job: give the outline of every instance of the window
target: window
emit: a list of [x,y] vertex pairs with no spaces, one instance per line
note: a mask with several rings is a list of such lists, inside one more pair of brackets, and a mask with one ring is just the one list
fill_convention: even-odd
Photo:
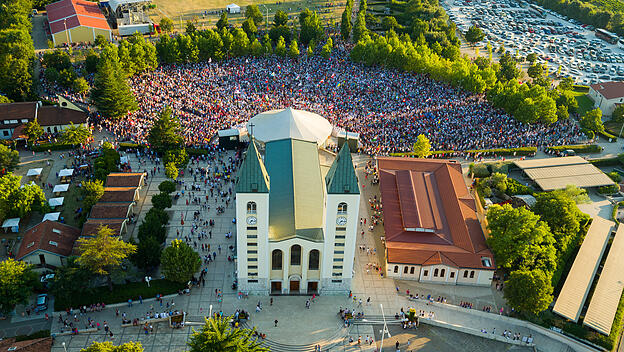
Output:
[[272,270],[282,270],[282,252],[283,251],[275,249],[277,250],[273,250],[272,255]]
[[455,272],[450,272],[450,277],[452,280],[455,276]]
[[474,278],[475,271],[474,270],[470,272],[470,278]]
[[394,273],[398,273],[399,268],[398,265],[395,265],[394,268]]
[[343,262],[344,260],[344,258],[334,258],[333,261],[336,262]]
[[248,242],[247,246],[248,245],[250,247],[256,247],[257,245],[257,243],[255,242]]
[[319,270],[320,252],[317,250],[311,250],[309,254],[309,270]]
[[483,266],[487,267],[491,267],[491,262],[490,258],[486,257],[482,257],[481,259],[482,263]]
[[444,279],[445,275],[445,269],[441,269],[440,276],[441,277],[443,277]]
[[436,268],[434,271],[434,272],[433,276],[436,277],[438,277],[438,272],[440,271]]
[[334,255],[340,254],[344,254],[344,251],[342,250],[338,251],[337,249],[334,253],[336,254]]
[[248,258],[248,261],[253,262],[257,262],[258,260],[258,258]]
[[248,270],[257,270],[258,268],[258,266],[256,265],[249,265],[248,268]]
[[335,265],[334,264],[333,269],[340,270],[344,269],[343,268],[343,266],[341,265]]
[[343,239],[343,240],[345,239],[345,235],[336,235],[335,238],[338,239]]
[[342,283],[342,280],[332,280],[332,283]]
[[347,214],[347,204],[343,202],[338,204],[338,209],[337,213],[340,214]]
[[247,254],[256,254],[258,253],[257,250],[249,250],[248,249]]
[[255,235],[249,235],[248,233],[247,238],[250,239],[255,239],[259,236]]
[[337,247],[344,247],[345,245],[345,243],[341,242],[336,242],[335,245]]
[[466,278],[468,277],[468,271],[466,270],[465,269],[463,277]]
[[428,276],[428,270],[424,270],[423,275],[423,276],[427,277],[425,276]]
[[415,269],[416,268],[412,267],[410,269],[410,274],[414,274]]
[[343,274],[339,273],[332,273],[332,276],[336,276],[339,277]]
[[257,207],[255,202],[248,202],[247,205],[247,214],[256,214]]
[[252,279],[254,280],[248,280],[248,283],[258,283],[258,280],[256,279]]
[[406,266],[405,265],[403,272],[405,274],[407,274],[408,273],[408,269],[410,269]]
[[[346,227],[336,227],[336,232],[344,232],[346,231]],[[336,237],[338,238],[338,234]],[[344,234],[342,237],[344,238]]]
[[293,245],[290,250],[290,265],[301,265],[301,246],[297,245]]
[[257,226],[247,226],[247,231],[257,231]]

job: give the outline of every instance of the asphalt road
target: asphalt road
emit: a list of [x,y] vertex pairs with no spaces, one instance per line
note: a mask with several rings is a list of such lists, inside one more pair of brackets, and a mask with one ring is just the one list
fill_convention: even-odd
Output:
[[44,317],[40,319],[37,319],[15,323],[11,323],[10,321],[6,320],[0,320],[0,338],[4,338],[11,337],[19,335],[27,335],[42,330],[49,330],[51,327],[51,320],[46,321]]

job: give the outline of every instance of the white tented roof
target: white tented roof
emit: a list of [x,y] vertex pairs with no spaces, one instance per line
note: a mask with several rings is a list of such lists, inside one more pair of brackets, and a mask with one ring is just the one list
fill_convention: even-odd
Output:
[[146,2],[151,2],[151,0],[109,0],[108,3],[112,11],[115,12],[120,5],[137,3]]
[[33,169],[29,169],[27,173],[27,176],[39,176],[42,172],[43,168],[35,168]]
[[231,12],[231,11],[236,10],[240,11],[240,6],[236,4],[233,3],[226,6],[226,8],[227,10]]
[[59,212],[52,212],[54,213],[49,213],[45,214],[44,218],[43,218],[42,222],[44,222],[47,220],[54,221],[58,221],[59,218],[61,213]]
[[240,131],[239,130],[235,128],[230,128],[232,129],[228,129],[220,130],[218,132],[218,136],[221,137],[238,136],[240,135]]
[[67,184],[63,184],[59,185],[55,185],[53,189],[53,193],[61,192],[65,192],[69,190],[68,189],[69,185]]
[[74,171],[74,169],[61,169],[59,173],[59,177],[63,177],[72,176]]
[[58,198],[53,198],[49,199],[49,205],[53,207],[59,206],[63,205],[64,201],[64,197],[56,197]]
[[332,127],[328,120],[319,115],[307,111],[297,110],[288,107],[287,109],[273,110],[261,113],[250,119],[247,125],[247,130],[252,133],[254,138],[265,143],[271,141],[285,139],[296,139],[315,142],[319,145],[323,145],[332,132]]
[[9,228],[19,226],[20,218],[12,218],[4,221],[3,225],[2,223],[2,228]]

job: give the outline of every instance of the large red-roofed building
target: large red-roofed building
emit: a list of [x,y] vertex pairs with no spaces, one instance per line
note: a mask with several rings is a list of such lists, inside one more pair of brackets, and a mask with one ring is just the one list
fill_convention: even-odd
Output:
[[486,244],[483,231],[477,216],[475,199],[471,197],[464,181],[460,164],[453,161],[442,160],[387,157],[379,157],[377,161],[379,170],[381,198],[383,208],[386,248],[387,276],[433,283],[490,286],[495,268],[493,256]]
[[93,43],[98,35],[103,35],[108,41],[112,40],[112,31],[105,17],[96,3],[85,0],[62,0],[50,4],[46,6],[48,21],[52,38],[55,46],[59,46],[66,43],[88,42]]

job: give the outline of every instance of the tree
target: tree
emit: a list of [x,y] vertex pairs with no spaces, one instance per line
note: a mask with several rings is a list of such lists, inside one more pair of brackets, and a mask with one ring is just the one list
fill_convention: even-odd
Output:
[[321,24],[320,18],[316,12],[311,12],[306,8],[300,15],[300,36],[299,38],[301,43],[306,46],[312,41],[317,42],[323,38],[324,34],[324,30]]
[[0,104],[4,104],[11,103],[11,100],[7,97],[3,95],[0,95]]
[[165,150],[178,148],[183,144],[184,140],[181,134],[182,134],[179,120],[172,113],[171,107],[167,106],[160,114],[159,118],[154,124],[150,130],[147,140],[151,147],[160,152],[164,152]]
[[478,42],[482,41],[485,37],[485,33],[478,26],[474,25],[472,25],[468,30],[465,35],[466,40],[473,45]]
[[543,76],[542,75],[544,71],[543,67],[541,64],[537,63],[538,64],[534,64],[527,69],[527,73],[531,78],[535,79],[541,76]]
[[262,41],[263,50],[263,54],[265,55],[269,55],[272,54],[273,50],[272,46],[272,42],[270,38],[269,34],[265,34]]
[[72,67],[71,63],[71,59],[68,53],[63,50],[57,49],[56,50],[45,52],[43,56],[43,64],[46,68],[51,67],[55,68],[56,70],[61,71],[65,69],[71,69]]
[[298,49],[298,44],[296,40],[292,40],[289,46],[288,56],[293,59],[298,57],[300,54],[299,47]]
[[187,283],[192,277],[201,267],[201,259],[198,253],[193,250],[190,246],[178,239],[172,241],[169,247],[165,248],[161,257],[161,269],[165,277],[169,280],[182,283]]
[[418,135],[417,139],[413,146],[414,154],[415,156],[419,158],[423,158],[431,154],[431,150],[430,152],[431,147],[429,139],[425,136],[425,135],[422,134]]
[[607,172],[607,176],[612,179],[615,183],[619,183],[622,179],[622,177],[619,172],[613,171],[608,173]]
[[547,274],[541,270],[518,270],[512,272],[505,284],[504,296],[510,306],[519,311],[533,314],[537,314],[547,309],[553,298],[553,288],[551,282],[551,275]]
[[66,128],[62,131],[61,138],[63,142],[68,144],[77,145],[85,143],[92,137],[92,133],[89,128],[81,124],[75,125],[70,121],[70,126]]
[[498,79],[502,81],[507,81],[515,79],[520,76],[520,71],[517,66],[516,59],[511,56],[507,51],[500,57],[499,62],[500,68],[497,74]]
[[251,42],[250,49],[251,55],[256,56],[254,57],[259,57],[263,56],[264,52],[264,49],[262,45],[258,39],[256,37],[252,43]]
[[587,204],[592,202],[588,195],[586,190],[574,185],[567,185],[565,189],[558,191],[564,193],[565,193],[567,197],[575,201],[576,204]]
[[111,45],[106,45],[102,51],[98,65],[98,69],[95,76],[93,88],[91,92],[91,99],[96,106],[99,112],[108,117],[116,119],[123,117],[129,112],[136,110],[138,106],[127,82],[125,73],[122,68],[115,47]]
[[37,283],[37,274],[32,270],[32,266],[24,262],[8,258],[0,263],[0,311],[5,315],[9,313],[19,304],[26,304],[31,294],[32,289]]
[[83,94],[87,92],[90,88],[90,87],[86,80],[82,77],[79,77],[74,80],[72,90],[73,88],[73,91],[79,94]]
[[561,79],[559,83],[558,88],[563,91],[571,91],[573,88],[574,84],[574,80],[570,77],[565,77]]
[[[142,242],[148,238],[152,238],[156,240],[159,244],[165,242],[167,235],[167,231],[160,219],[155,216],[150,216],[150,218],[146,218],[139,227],[137,238]],[[163,211],[165,210],[157,209]]]
[[41,210],[46,201],[45,195],[39,186],[35,184],[27,184],[21,185],[21,177],[8,173],[0,178],[0,221],[10,217],[23,217],[34,210]]
[[333,43],[332,38],[328,38],[328,39],[326,43],[322,48],[321,52],[321,56],[327,59],[330,57],[333,46]]
[[8,147],[4,145],[0,144],[0,172],[3,174],[7,172],[13,171],[18,165],[20,160],[19,156],[19,152],[17,150],[13,150]]
[[234,56],[244,56],[248,54],[250,41],[246,33],[242,29],[236,28],[232,31],[234,38],[232,45],[232,52]]
[[228,27],[228,16],[226,11],[222,12],[219,20],[217,21],[216,26],[217,29],[221,30]]
[[258,6],[253,4],[251,4],[247,6],[245,13],[245,17],[248,19],[252,19],[253,23],[257,24],[261,24],[263,21],[263,16]]
[[175,163],[171,162],[170,162],[165,165],[165,175],[173,180],[176,180],[179,174],[179,171]]
[[80,350],[80,352],[143,352],[144,348],[140,342],[135,342],[131,341],[120,345],[113,345],[113,343],[109,341],[103,342],[99,342],[93,341],[91,345],[88,347]]
[[614,110],[612,114],[611,120],[615,122],[624,122],[624,105],[618,105]]
[[43,128],[39,124],[37,119],[32,120],[34,121],[29,122],[25,125],[24,132],[24,134],[28,137],[28,141],[32,143],[36,141],[42,136],[44,132]]
[[160,264],[160,259],[162,251],[161,245],[158,240],[151,236],[141,239],[137,246],[137,251],[132,256],[132,262],[139,268],[145,271],[149,271],[156,267]]
[[246,33],[248,38],[255,38],[256,34],[258,30],[252,18],[247,18],[242,24],[242,28],[245,33]]
[[195,24],[193,21],[189,20],[188,22],[187,20],[186,32],[187,34],[191,34],[196,32],[197,29]]
[[355,43],[359,42],[362,37],[369,31],[366,27],[365,16],[363,12],[360,12],[357,17],[356,20],[354,27],[353,25],[352,34],[353,42]]
[[159,24],[162,31],[166,33],[168,33],[172,31],[174,27],[174,23],[173,22],[170,18],[166,17],[161,18],[161,19]]
[[160,192],[162,193],[160,193],[152,196],[152,197],[151,201],[153,206],[157,208],[162,209],[170,208],[172,204],[171,196],[169,194]]
[[171,181],[166,180],[162,182],[161,182],[158,187],[159,191],[165,193],[170,194],[176,191],[176,185],[175,183]]
[[268,348],[262,347],[262,342],[258,343],[254,335],[255,329],[235,328],[230,323],[233,317],[215,315],[209,319],[205,319],[205,324],[199,332],[194,329],[188,343],[191,352],[233,351],[242,352],[269,352]]
[[83,203],[86,208],[89,209],[98,202],[101,197],[103,196],[104,192],[104,187],[102,181],[97,179],[93,181],[84,181],[82,184],[82,188],[81,190],[84,198]]
[[602,121],[602,112],[600,108],[597,108],[592,110],[588,111],[581,117],[580,122],[581,127],[585,128],[594,132],[599,133],[604,131],[604,127]]
[[529,53],[526,58],[526,62],[527,61],[532,64],[534,64],[537,59],[537,54],[535,53]]
[[287,52],[286,53],[286,48],[285,41],[283,37],[279,37],[279,38],[276,45],[275,52],[278,56],[285,57]]
[[275,27],[286,26],[288,22],[288,16],[284,11],[280,10],[279,10],[275,13],[273,23],[274,28]]
[[400,27],[395,17],[393,16],[385,16],[382,21],[381,25],[384,31],[388,31],[393,30],[396,28]]
[[[165,210],[159,208],[153,207],[146,213],[145,219],[143,220],[148,221],[153,221],[162,225],[166,225],[169,221],[169,216]],[[166,182],[170,182],[168,181],[163,181]]]
[[540,215],[541,219],[548,224],[553,234],[556,241],[555,246],[561,252],[565,252],[570,241],[580,230],[580,225],[583,215],[573,199],[569,198],[565,192],[557,191],[540,193],[536,197],[538,202],[531,208],[535,213]]
[[502,206],[494,205],[489,208],[487,215],[488,227],[491,231],[490,236],[487,240],[488,244],[494,253],[498,267],[511,270],[526,269],[530,270],[538,268],[548,272],[554,271],[556,261],[554,244],[555,240],[547,224],[531,211],[523,207],[513,209],[508,203]]
[[107,278],[109,290],[113,289],[111,276],[111,272],[119,267],[125,259],[126,259],[136,251],[136,246],[125,242],[119,237],[114,235],[113,230],[106,226],[100,226],[97,231],[94,237],[84,237],[80,238],[76,241],[79,254],[77,261],[81,266],[86,268],[96,274],[105,276]]
[[352,28],[351,17],[352,8],[349,6],[347,6],[342,14],[341,23],[341,35],[344,41],[348,40],[351,33]]

